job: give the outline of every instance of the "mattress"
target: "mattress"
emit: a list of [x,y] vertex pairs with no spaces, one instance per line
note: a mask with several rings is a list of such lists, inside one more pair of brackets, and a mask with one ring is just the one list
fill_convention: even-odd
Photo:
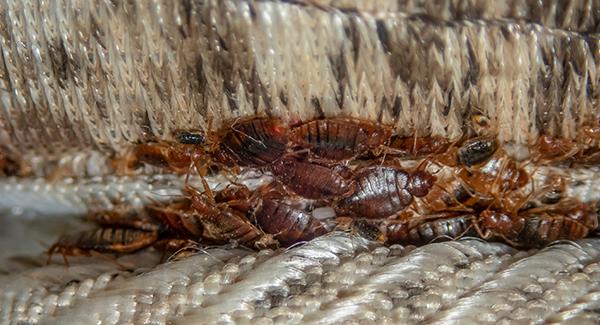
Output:
[[[240,117],[263,114],[298,120],[345,115],[393,124],[396,132],[459,138],[470,115],[483,113],[493,121],[498,140],[515,155],[526,157],[540,132],[573,139],[584,122],[598,113],[600,48],[600,5],[595,1],[391,1],[135,1],[84,1],[28,2],[5,0],[0,7],[0,150],[26,163],[27,174],[0,178],[0,324],[326,323],[562,323],[597,324],[600,319],[600,238],[556,242],[543,249],[521,250],[471,237],[419,247],[394,245],[387,247],[346,232],[336,232],[286,249],[254,251],[235,246],[199,247],[194,255],[161,263],[162,254],[151,249],[117,258],[104,256],[69,257],[67,267],[57,255],[49,265],[43,252],[62,234],[92,226],[83,219],[89,210],[124,204],[139,205],[180,195],[183,177],[148,168],[138,175],[118,176],[109,160],[129,145],[153,137],[166,140],[175,129],[201,129]],[[582,169],[566,168],[575,196],[592,203],[598,196],[597,167]]]

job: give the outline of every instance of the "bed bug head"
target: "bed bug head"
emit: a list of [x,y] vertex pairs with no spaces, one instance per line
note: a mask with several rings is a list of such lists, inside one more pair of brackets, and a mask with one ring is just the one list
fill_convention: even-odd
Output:
[[408,181],[407,189],[413,196],[418,197],[423,197],[427,195],[429,191],[436,181],[436,177],[430,173],[426,171],[422,170],[418,170],[411,174]]

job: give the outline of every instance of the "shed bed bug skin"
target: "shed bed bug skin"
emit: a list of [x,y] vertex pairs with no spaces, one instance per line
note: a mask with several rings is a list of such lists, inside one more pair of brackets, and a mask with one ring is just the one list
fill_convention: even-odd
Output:
[[264,117],[254,117],[246,119],[234,121],[221,138],[220,148],[228,158],[235,160],[240,166],[252,166],[257,167],[266,165],[273,162],[283,156],[287,150],[288,144],[288,135],[287,128],[280,119]]
[[190,199],[182,199],[166,204],[152,204],[145,207],[145,210],[148,214],[161,221],[169,232],[182,236],[200,239],[203,232],[203,226],[197,215],[197,212],[192,207]]
[[327,200],[337,198],[344,197],[354,190],[354,182],[343,177],[332,169],[318,164],[299,161],[293,158],[285,158],[273,164],[267,168],[284,186],[299,195],[305,198],[318,200],[320,199]]
[[348,196],[342,199],[339,204],[339,209],[344,212],[366,218],[384,218],[400,212],[410,205],[413,200],[413,196],[420,197],[425,196],[435,181],[435,176],[423,171],[411,174],[399,168],[390,166],[372,166],[360,170],[353,178],[356,184],[356,189]]
[[[136,229],[122,228],[100,228],[95,230],[83,232],[72,236],[62,236],[48,251],[48,261],[50,261],[53,254],[60,253],[64,258],[66,255],[77,256],[89,256],[92,252],[103,253],[131,253],[152,245],[158,238],[158,232],[154,231],[145,231]],[[65,257],[65,265],[67,263]]]
[[326,118],[305,123],[293,128],[290,135],[290,139],[293,144],[305,149],[309,149],[312,154],[318,158],[333,161],[337,161],[348,160],[361,155],[370,150],[375,149],[386,142],[391,135],[391,129],[387,127],[365,120],[354,118]]
[[247,247],[260,249],[268,247],[274,248],[278,246],[277,242],[262,232],[247,220],[244,214],[236,210],[229,208],[226,203],[219,203],[211,202],[207,196],[188,186],[186,190],[189,194],[192,206],[196,209],[197,217],[203,228],[201,237],[215,243],[224,243],[237,242]]
[[135,209],[129,206],[123,205],[118,205],[110,211],[103,211],[93,212],[89,214],[90,219],[102,226],[124,228],[129,228],[147,231],[158,231],[162,229],[162,223],[157,219],[151,216],[151,214],[147,213],[147,207],[144,209]]

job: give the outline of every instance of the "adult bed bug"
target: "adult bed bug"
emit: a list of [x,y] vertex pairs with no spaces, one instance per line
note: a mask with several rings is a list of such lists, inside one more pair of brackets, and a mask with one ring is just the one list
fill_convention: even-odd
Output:
[[290,139],[293,145],[309,150],[312,155],[319,159],[330,161],[340,161],[352,159],[378,147],[386,142],[391,135],[391,128],[362,119],[346,117],[328,118],[311,121],[300,125],[293,128],[290,134]]
[[381,166],[377,165],[361,169],[355,174],[354,178],[356,189],[349,195],[340,201],[338,207],[342,212],[347,213],[361,217],[375,219],[388,217],[403,210],[413,202],[413,197],[422,197],[426,195],[437,178],[425,171],[418,171],[411,174],[395,166]]

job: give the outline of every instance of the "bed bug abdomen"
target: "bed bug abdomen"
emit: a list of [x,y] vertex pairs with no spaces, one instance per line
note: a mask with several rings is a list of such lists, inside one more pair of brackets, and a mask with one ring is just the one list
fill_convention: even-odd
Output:
[[531,215],[525,218],[525,224],[523,230],[519,235],[517,242],[518,243],[528,247],[540,247],[557,240],[576,240],[584,238],[593,230],[591,228],[580,222],[563,215],[545,213],[538,215]]
[[278,200],[266,199],[262,201],[262,205],[255,214],[255,219],[258,226],[265,232],[273,235],[282,245],[287,246],[302,241],[310,240],[327,232],[325,227],[322,222],[315,218],[308,212],[293,207]]
[[498,143],[494,138],[488,137],[480,137],[478,138],[470,139],[465,142],[458,150],[457,154],[459,162],[465,166],[469,167],[475,165],[479,164],[485,161],[493,155],[498,148]]
[[354,188],[354,183],[350,180],[346,179],[330,168],[313,163],[303,162],[290,158],[286,158],[274,163],[268,168],[272,173],[285,187],[299,195],[309,199],[330,199],[347,196]]
[[311,153],[320,158],[336,161],[347,160],[362,154],[369,150],[375,149],[387,141],[391,135],[390,130],[384,126],[381,126],[369,121],[352,118],[329,118],[308,122],[294,128],[291,132],[290,140],[295,145],[306,149],[310,149]]
[[416,158],[445,152],[450,145],[449,141],[445,138],[432,136],[428,137],[405,137],[393,136],[389,146],[390,150],[390,154],[397,156],[409,158]]
[[472,215],[460,215],[458,216],[442,217],[432,220],[424,222],[410,229],[407,240],[398,242],[404,244],[423,245],[438,239],[443,240],[454,240],[464,236],[475,235],[476,233],[472,223],[476,218]]
[[413,201],[413,196],[407,188],[410,177],[409,173],[395,167],[381,166],[374,166],[365,168],[358,172],[354,178],[356,188],[354,192],[340,201],[339,208],[343,211],[360,217],[369,218],[384,218],[394,214],[403,210]]
[[131,253],[146,247],[154,243],[158,237],[158,232],[154,231],[147,231],[125,228],[100,228],[95,230],[83,232],[72,236],[65,236],[60,238],[57,243],[52,246],[49,251],[50,254],[56,253],[60,253],[64,255],[84,255],[88,252],[92,251],[104,253]]

